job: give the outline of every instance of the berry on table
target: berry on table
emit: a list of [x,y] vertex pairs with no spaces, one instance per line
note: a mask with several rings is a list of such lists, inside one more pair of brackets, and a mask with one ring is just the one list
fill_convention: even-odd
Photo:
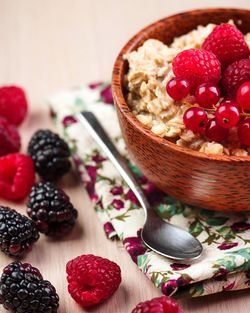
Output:
[[187,80],[180,78],[173,78],[168,82],[166,86],[166,90],[169,96],[175,101],[179,101],[185,98],[189,94],[190,90],[189,82]]
[[4,307],[5,309],[14,313],[57,313],[59,305],[59,298],[53,285],[48,281],[44,280],[38,269],[27,263],[13,262],[4,268],[0,283],[0,302]]
[[191,107],[185,112],[183,117],[183,121],[187,129],[188,129],[194,132],[195,133],[199,133],[201,134],[205,132],[206,126],[208,119],[207,114],[202,108],[196,107]]
[[207,108],[211,108],[214,106],[213,105],[217,104],[220,99],[220,91],[218,87],[210,83],[204,83],[206,84],[202,84],[197,87],[195,95],[196,102],[202,107]]
[[38,174],[44,179],[50,181],[54,181],[61,177],[65,174],[70,170],[71,164],[69,160],[70,155],[70,151],[68,146],[66,142],[55,133],[49,130],[38,130],[32,137],[29,143],[28,148],[28,153],[32,158],[35,164],[35,168]]
[[219,142],[220,142],[226,139],[228,134],[228,129],[224,128],[219,125],[218,124],[216,119],[214,118],[208,121],[205,134],[208,139],[212,141]]
[[4,156],[0,158],[0,197],[10,200],[20,200],[25,198],[29,193],[33,184],[34,184],[35,178],[34,165],[32,159],[28,156],[21,154],[15,153],[17,154],[11,154]]
[[176,56],[173,60],[172,64],[174,73],[177,78],[179,77],[188,81],[190,85],[191,91],[194,93],[197,87],[202,84],[208,82],[213,84],[217,84],[220,79],[221,73],[221,66],[219,61],[214,54],[208,51],[203,50],[199,49],[189,49],[183,51],[176,55]]
[[79,304],[85,307],[91,306],[102,302],[110,297],[118,288],[121,282],[121,271],[119,266],[115,263],[107,259],[100,257],[92,255],[82,255],[68,262],[66,268],[68,284],[68,290],[73,299]]
[[250,118],[246,118],[240,122],[238,126],[238,136],[239,140],[243,145],[250,146]]
[[224,92],[227,96],[234,96],[237,90],[243,83],[248,82],[250,81],[250,59],[243,59],[233,63],[227,67],[222,76],[221,85]]
[[69,198],[66,194],[62,189],[57,187],[48,181],[47,183],[39,183],[33,186],[31,192],[29,196],[29,200],[27,206],[27,212],[29,216],[36,224],[39,231],[49,236],[58,236],[60,237],[68,233],[72,229],[75,224],[78,215],[77,211],[73,206]]
[[207,37],[202,46],[202,48],[215,54],[215,55],[221,63],[222,67],[224,68],[228,65],[234,62],[248,57],[250,53],[249,48],[242,33],[233,25],[228,24],[223,24],[216,26],[209,36]]
[[20,136],[15,125],[10,124],[4,117],[0,117],[0,156],[6,155],[10,153],[18,152],[20,150],[21,144]]
[[245,82],[247,83],[244,83],[239,87],[237,91],[236,100],[240,107],[244,110],[250,110],[250,82]]
[[39,235],[34,222],[30,220],[26,217],[11,209],[7,207],[0,206],[0,247],[1,251],[8,255],[16,257],[20,257],[31,250],[34,243],[39,239]]
[[22,123],[27,114],[28,109],[28,105],[25,93],[23,89],[19,87],[15,86],[6,86],[0,88],[0,116],[2,116],[6,118],[10,123],[18,126]]
[[139,303],[132,311],[131,313],[183,313],[183,312],[179,307],[177,302],[173,299],[169,297],[164,296],[160,296],[162,297],[154,298],[151,300]]
[[225,103],[221,103],[219,107],[217,109],[215,115],[218,125],[224,128],[231,128],[237,125],[240,119],[240,114],[238,106],[232,102],[223,102]]

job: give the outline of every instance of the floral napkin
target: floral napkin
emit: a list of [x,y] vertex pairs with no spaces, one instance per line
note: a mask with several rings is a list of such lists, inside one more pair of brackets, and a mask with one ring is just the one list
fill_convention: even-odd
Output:
[[[166,295],[170,295],[195,297],[225,291],[244,289],[250,287],[250,217],[246,214],[226,214],[193,207],[184,204],[158,190],[139,170],[135,165],[129,162],[129,158],[120,131],[115,110],[112,104],[112,96],[109,84],[100,82],[76,89],[61,92],[49,99],[52,115],[60,132],[70,146],[74,162],[92,200],[96,211],[106,233],[109,238],[118,237],[122,242],[133,260],[155,285]],[[145,247],[141,241],[140,234],[144,219],[144,213],[135,196],[122,179],[111,163],[80,124],[74,118],[75,113],[88,109],[96,115],[122,154],[127,158],[131,168],[141,184],[151,204],[157,211],[160,217],[189,231],[203,243],[204,253],[200,259],[190,262],[175,262],[159,255]]]

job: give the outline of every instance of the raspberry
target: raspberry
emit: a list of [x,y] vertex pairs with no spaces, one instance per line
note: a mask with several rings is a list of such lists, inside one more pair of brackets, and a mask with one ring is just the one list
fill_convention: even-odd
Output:
[[35,180],[34,167],[32,159],[28,156],[21,154],[10,154],[6,156],[0,158],[0,197],[11,200],[20,200],[24,198],[28,195]]
[[221,72],[221,68],[220,63],[214,54],[208,51],[196,49],[188,49],[190,50],[185,50],[179,53],[174,59],[172,64],[174,73],[176,77],[180,78],[185,79],[189,82],[192,92],[194,93],[197,86],[207,82],[217,84],[220,79]]
[[0,88],[0,115],[4,117],[12,124],[16,125],[20,125],[23,121],[27,114],[28,109],[28,105],[25,93],[24,92],[20,87],[14,86],[6,86]]
[[248,58],[250,52],[244,37],[242,33],[234,26],[229,24],[222,24],[215,27],[211,34],[207,37],[202,46],[202,48],[215,54],[221,63],[223,69],[228,65],[236,61],[241,59]]
[[67,279],[69,284],[68,286],[68,290],[72,297],[76,302],[84,307],[86,307],[97,304],[105,300],[111,296],[118,288],[121,282],[121,271],[119,266],[115,263],[107,259],[100,257],[92,255],[82,255],[68,262],[67,267],[66,265]]
[[142,302],[137,305],[132,311],[131,313],[183,313],[183,312],[179,307],[177,303],[174,299],[164,296],[156,298],[155,298],[149,301]]
[[250,60],[248,59],[243,59],[233,63],[227,67],[222,76],[221,84],[224,92],[227,96],[234,96],[238,88],[244,83],[250,81]]
[[18,132],[15,126],[10,124],[9,123],[5,118],[1,117],[0,118],[0,144],[1,142],[0,149],[0,156],[2,156],[11,153],[17,152],[19,151],[21,146],[20,137]]

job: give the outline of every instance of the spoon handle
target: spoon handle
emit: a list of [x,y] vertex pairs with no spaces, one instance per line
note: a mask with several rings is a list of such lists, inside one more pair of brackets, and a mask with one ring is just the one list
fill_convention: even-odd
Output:
[[141,188],[135,178],[127,163],[127,162],[117,149],[98,120],[92,112],[85,111],[80,113],[76,116],[78,120],[86,129],[93,138],[102,149],[106,155],[113,164],[122,177],[134,193],[144,210],[147,218],[148,209],[149,211],[150,206]]

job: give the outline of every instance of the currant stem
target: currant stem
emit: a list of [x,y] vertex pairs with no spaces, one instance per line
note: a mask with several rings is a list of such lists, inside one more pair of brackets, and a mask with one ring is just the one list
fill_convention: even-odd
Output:
[[[240,113],[240,116],[246,117],[250,117],[250,112],[248,113],[243,111],[244,112]],[[205,108],[204,110],[209,113],[214,113],[215,115],[216,110],[214,109],[209,109]]]

